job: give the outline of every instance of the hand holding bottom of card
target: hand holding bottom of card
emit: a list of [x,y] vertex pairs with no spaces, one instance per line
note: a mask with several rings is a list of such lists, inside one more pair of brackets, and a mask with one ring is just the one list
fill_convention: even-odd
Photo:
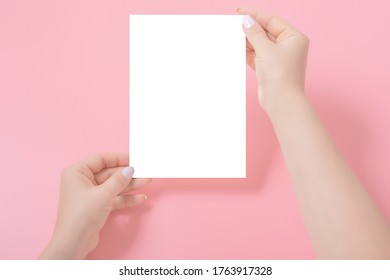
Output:
[[107,153],[91,156],[79,162],[64,169],[61,176],[61,185],[59,206],[57,220],[54,232],[51,240],[39,257],[42,259],[84,259],[97,245],[100,231],[104,225],[111,211],[138,205],[144,202],[146,198],[146,194],[129,194],[129,192],[144,186],[150,183],[151,179],[132,179],[134,171],[133,167],[128,166],[128,154]]

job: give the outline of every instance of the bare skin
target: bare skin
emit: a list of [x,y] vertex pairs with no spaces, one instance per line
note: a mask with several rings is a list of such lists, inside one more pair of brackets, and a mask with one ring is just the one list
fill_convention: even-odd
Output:
[[129,159],[127,154],[113,153],[101,153],[86,158],[77,163],[65,168],[62,173],[61,180],[60,200],[56,225],[51,239],[46,247],[40,255],[38,259],[85,259],[88,254],[95,249],[99,240],[99,233],[106,221],[110,213],[115,210],[131,207],[141,204],[145,201],[147,195],[141,194],[131,194],[130,192],[146,185],[150,182],[150,179],[132,179],[134,169],[131,167],[127,167]]
[[[273,125],[298,197],[307,228],[315,250],[319,258],[332,259],[390,259],[390,229],[385,219],[353,172],[341,156],[305,96],[304,80],[309,42],[308,38],[284,20],[266,13],[250,8],[241,8],[236,11],[244,16],[243,28],[247,38],[247,64],[255,70],[258,83],[258,95],[260,104],[267,113]],[[133,169],[128,166],[128,154],[105,153],[89,157],[65,169],[62,174],[60,200],[57,221],[52,238],[39,257],[41,259],[83,259],[97,246],[100,230],[104,225],[111,211],[141,204],[147,197],[142,194],[134,194],[128,193],[148,184],[150,179],[132,179]]]
[[390,259],[390,230],[386,220],[351,169],[341,156],[312,107],[306,99],[304,86],[306,61],[309,44],[308,38],[287,22],[275,16],[249,8],[242,8],[237,10],[239,14],[251,16],[245,18],[243,27],[247,37],[247,63],[255,70],[259,86],[259,101],[271,120],[277,136],[298,197],[307,228],[315,250],[319,258],[330,259]]

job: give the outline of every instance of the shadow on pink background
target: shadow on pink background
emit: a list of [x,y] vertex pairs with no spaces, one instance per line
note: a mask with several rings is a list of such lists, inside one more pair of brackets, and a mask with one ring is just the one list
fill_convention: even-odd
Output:
[[[88,1],[30,1],[0,0],[0,227],[0,259],[34,259],[49,239],[55,222],[59,188],[59,176],[63,168],[89,154],[104,151],[128,152],[128,14],[133,13],[190,14],[234,14],[236,7],[247,5],[265,9],[288,19],[311,38],[307,83],[308,95],[341,151],[363,182],[386,216],[390,219],[390,171],[389,91],[390,42],[387,37],[390,21],[386,12],[389,8],[386,2],[327,1],[322,3],[307,0],[287,1]],[[113,213],[102,232],[98,248],[88,258],[96,259],[310,259],[315,257],[306,232],[292,186],[276,139],[269,121],[257,102],[255,76],[248,68],[247,82],[247,179],[155,180],[146,192],[150,198],[144,206]]]

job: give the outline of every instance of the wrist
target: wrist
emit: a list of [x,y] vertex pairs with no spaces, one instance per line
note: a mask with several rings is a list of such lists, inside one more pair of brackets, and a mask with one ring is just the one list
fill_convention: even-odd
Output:
[[305,94],[303,89],[288,89],[281,91],[277,92],[273,92],[267,95],[267,98],[263,98],[262,106],[271,120],[272,122],[281,117],[287,116],[297,108],[297,105],[306,102]]
[[47,245],[39,257],[39,259],[68,259],[72,260],[77,259],[85,259],[88,253],[89,253],[88,248],[88,244],[87,239],[80,236],[74,233],[55,232]]

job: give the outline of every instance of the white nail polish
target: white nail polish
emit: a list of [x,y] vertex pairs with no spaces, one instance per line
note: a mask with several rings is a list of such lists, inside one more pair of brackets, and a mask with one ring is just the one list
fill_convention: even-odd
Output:
[[247,29],[251,27],[255,24],[255,22],[252,17],[251,17],[247,15],[246,15],[242,17],[242,22],[245,28]]
[[129,166],[125,168],[122,171],[122,173],[126,179],[131,179],[134,173],[134,168],[131,166]]

